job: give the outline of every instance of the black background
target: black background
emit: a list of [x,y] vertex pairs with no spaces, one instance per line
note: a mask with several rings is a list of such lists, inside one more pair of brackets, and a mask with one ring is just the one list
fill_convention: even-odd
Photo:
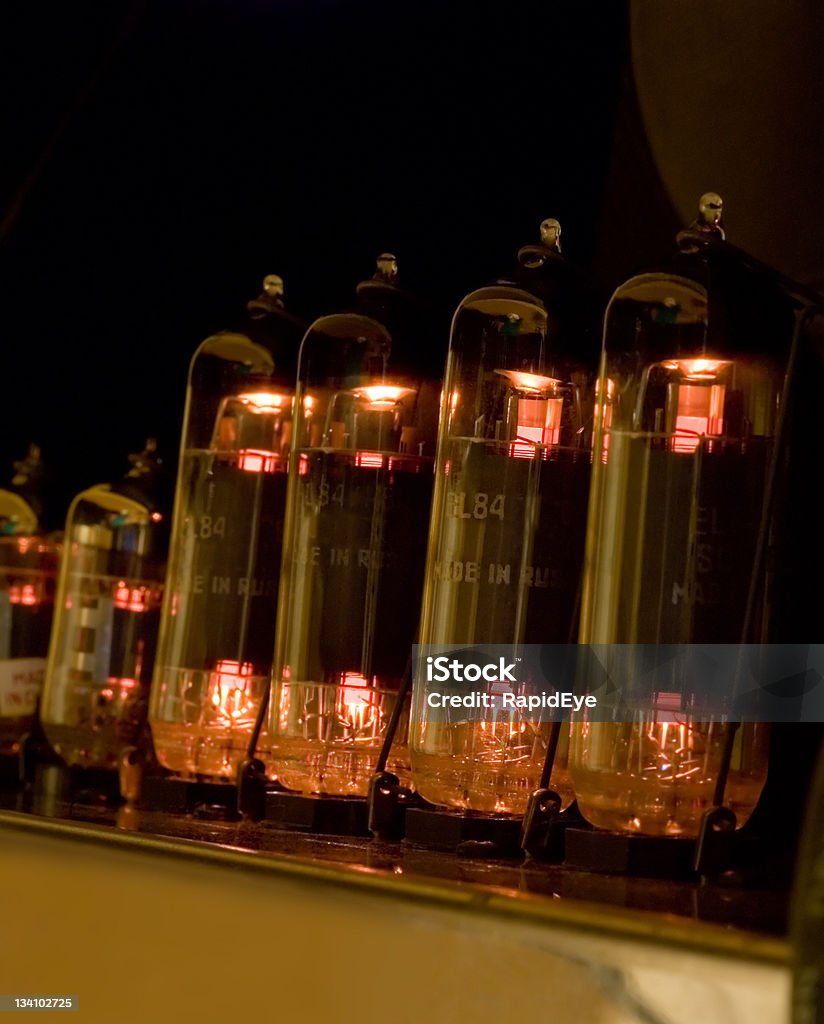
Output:
[[[563,223],[566,254],[587,265],[596,249],[618,101],[627,66],[627,15],[623,1],[375,3],[370,0],[160,0],[135,4],[80,1],[71,5],[3,4],[2,161],[0,199],[5,217],[0,248],[0,387],[0,481],[31,440],[38,440],[65,499],[84,486],[121,474],[127,453],[155,433],[172,461],[176,456],[188,360],[202,337],[237,320],[266,272],[283,274],[290,308],[308,318],[349,304],[356,281],[371,274],[377,253],[388,248],[399,256],[403,283],[426,292],[447,314],[465,292],[510,268],[518,247],[536,238],[541,218],[556,215]],[[422,342],[446,354],[447,318],[442,335]]]

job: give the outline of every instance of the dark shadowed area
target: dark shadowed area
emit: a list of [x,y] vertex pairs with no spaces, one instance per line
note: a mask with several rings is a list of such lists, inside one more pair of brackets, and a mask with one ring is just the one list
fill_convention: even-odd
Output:
[[420,343],[431,352],[445,352],[449,313],[463,293],[510,267],[518,247],[536,238],[539,220],[552,215],[562,220],[567,254],[587,264],[595,246],[621,82],[627,64],[626,11],[624,2],[493,3],[460,1],[390,4],[362,0],[210,0],[147,0],[139,4],[80,2],[72,5],[12,3],[3,7],[4,56],[0,203],[5,217],[0,248],[0,329],[3,348],[0,417],[0,477],[32,438],[38,440],[64,495],[121,471],[126,455],[149,433],[158,434],[169,457],[175,457],[189,355],[204,335],[236,320],[268,271],[284,275],[289,306],[308,318],[346,304],[382,249],[397,252],[405,284],[426,291],[444,312],[442,331]]

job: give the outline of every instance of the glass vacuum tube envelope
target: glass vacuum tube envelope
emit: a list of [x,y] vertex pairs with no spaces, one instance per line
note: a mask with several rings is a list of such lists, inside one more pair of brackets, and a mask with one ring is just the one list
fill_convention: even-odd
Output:
[[[755,282],[750,282],[744,315],[724,288],[724,266],[714,266],[711,252],[705,265],[696,255],[683,257],[683,268],[696,276],[662,273],[641,275],[620,286],[609,305],[605,325],[603,362],[596,405],[596,434],[580,642],[594,644],[714,644],[764,641],[769,608],[767,574],[753,571],[759,534],[763,528],[764,496],[782,383],[781,335],[769,337],[775,319]],[[694,693],[676,680],[657,692],[624,723],[582,721],[573,727],[570,763],[579,806],[588,820],[598,827],[659,835],[697,835],[703,813],[711,806],[726,736],[725,708],[694,707]],[[743,825],[756,805],[767,774],[767,725],[745,722],[737,728],[725,800]]]
[[116,769],[123,749],[139,742],[145,722],[158,633],[168,539],[168,515],[164,474],[155,453],[155,443],[150,440],[142,454],[131,456],[132,468],[120,482],[90,488],[77,495],[69,510],[41,713],[41,720],[50,746],[71,766]]
[[43,683],[53,611],[60,546],[58,534],[46,534],[43,528],[41,497],[42,468],[39,447],[32,445],[26,458],[15,464],[15,473],[9,488],[0,490],[0,755],[16,755],[23,735],[31,729]]
[[285,311],[279,295],[266,290],[257,304],[250,303],[252,318],[242,333],[226,331],[207,339],[196,352],[191,365],[159,642],[152,687],[150,719],[156,755],[163,766],[184,777],[231,781],[244,754],[270,673],[293,404],[294,363],[299,337],[298,325]]
[[[591,461],[590,436],[592,380],[566,352],[554,301],[541,299],[540,279],[533,288],[501,283],[467,295],[454,316],[444,390],[423,603],[421,644],[448,645],[568,643],[576,640],[580,579]],[[522,814],[541,777],[550,726],[521,710],[483,712],[479,722],[440,722],[426,709],[424,681],[416,677],[411,728],[412,763],[415,786],[426,800],[458,809],[500,814]],[[572,794],[564,770],[566,738],[564,734],[552,781],[568,803]],[[532,266],[535,273],[556,273],[561,260],[554,252],[545,252],[542,262]]]
[[[301,347],[271,710],[273,747],[269,771],[289,788],[305,792],[365,797],[418,629],[440,387],[405,365],[402,324],[391,334],[384,322],[358,312],[325,317],[313,323]],[[390,769],[407,778],[406,725],[403,721],[390,760]],[[395,271],[382,272],[380,262],[374,285],[393,298]],[[377,308],[374,315],[391,324],[387,311]],[[419,346],[429,339],[412,338]]]

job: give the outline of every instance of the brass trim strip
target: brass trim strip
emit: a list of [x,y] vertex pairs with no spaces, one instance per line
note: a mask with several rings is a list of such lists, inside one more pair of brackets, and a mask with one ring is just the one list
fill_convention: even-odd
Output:
[[120,831],[90,823],[50,819],[13,811],[0,811],[0,828],[118,847],[143,849],[155,854],[189,858],[246,870],[265,871],[310,882],[360,889],[378,895],[474,913],[481,913],[534,925],[541,924],[597,933],[602,939],[611,937],[683,948],[698,954],[727,956],[788,968],[791,963],[791,946],[787,940],[644,910],[634,910],[569,899],[549,899],[536,894],[504,891],[467,882],[454,883],[437,879],[424,880],[364,866],[327,863],[271,851],[260,852],[196,840]]

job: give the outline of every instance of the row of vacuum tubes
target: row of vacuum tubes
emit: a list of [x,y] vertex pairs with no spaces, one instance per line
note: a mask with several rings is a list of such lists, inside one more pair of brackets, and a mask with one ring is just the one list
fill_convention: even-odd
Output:
[[[759,550],[788,343],[768,326],[784,321],[768,288],[750,288],[742,305],[729,287],[718,197],[706,196],[698,220],[674,248],[671,266],[633,277],[617,289],[605,310],[561,253],[558,222],[543,222],[540,243],[522,248],[514,272],[464,297],[453,317],[443,381],[421,375],[419,353],[439,347],[413,297],[400,287],[395,258],[381,255],[375,276],[359,285],[353,310],[317,319],[306,331],[284,308],[281,279],[269,276],[243,330],[217,333],[200,344],[191,362],[174,499],[153,444],[132,459],[123,479],[83,491],[73,500],[62,536],[43,534],[37,514],[37,451],[17,465],[13,483],[0,494],[0,754],[15,756],[36,717],[52,751],[70,768],[115,769],[136,748],[164,777],[232,786],[242,762],[254,757],[268,781],[298,794],[363,800],[391,726],[391,747],[379,765],[430,804],[465,816],[523,817],[532,793],[547,785],[596,828],[653,836],[695,836],[725,771],[724,803],[742,826],[757,804],[767,771],[768,727],[742,722],[732,736],[722,721],[695,717],[687,693],[667,693],[625,722],[589,721],[585,710],[558,729],[520,709],[457,722],[429,713],[417,676],[404,706],[412,645],[759,642],[769,634],[769,576]],[[581,343],[604,325],[599,367]],[[551,779],[542,778],[552,743]]]

